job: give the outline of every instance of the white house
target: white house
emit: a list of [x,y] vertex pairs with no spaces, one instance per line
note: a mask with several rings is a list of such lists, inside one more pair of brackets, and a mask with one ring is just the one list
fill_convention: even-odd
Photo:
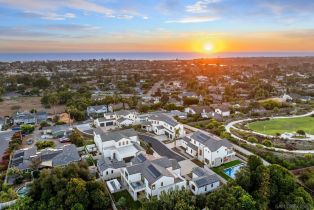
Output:
[[203,106],[194,105],[194,106],[187,107],[184,111],[189,114],[196,115],[194,114],[199,114],[203,117],[201,118],[208,118],[212,116],[212,113],[213,109],[211,107],[207,106]]
[[134,110],[121,110],[116,112],[115,111],[116,119],[124,118],[132,120],[135,122],[137,119],[138,113]]
[[282,97],[281,97],[284,102],[292,101],[293,99],[291,96],[285,93]]
[[95,119],[94,122],[95,126],[98,127],[114,127],[116,124],[116,117],[114,113],[107,113],[103,115],[105,116],[104,117]]
[[197,167],[192,169],[192,178],[189,183],[190,190],[191,190],[194,195],[196,195],[205,194],[214,190],[220,186],[220,182],[218,176],[215,174],[210,174],[208,170],[207,172],[204,168]]
[[227,140],[221,140],[217,139],[217,140],[212,137],[205,134],[199,131],[187,135],[187,137],[182,139],[182,145],[186,150],[187,153],[196,158],[210,167],[215,167],[230,161],[234,159],[235,153],[232,144]]
[[108,112],[112,112],[112,107],[110,106],[109,105],[107,109],[107,106],[103,105],[99,105],[97,106],[91,106],[87,107],[87,115],[90,117],[97,117],[102,116],[106,113]]
[[116,122],[117,126],[120,127],[129,126],[135,124],[135,121],[131,119],[122,117],[116,120]]
[[134,129],[128,129],[109,132],[105,132],[100,128],[96,128],[94,131],[94,141],[97,147],[98,151],[102,154],[104,158],[109,158],[110,160],[115,159],[119,161],[124,160],[127,162],[133,157],[137,154],[136,153],[142,150],[143,149],[139,146],[140,142],[138,138],[137,134]]
[[100,118],[95,120],[94,123],[96,126],[97,127],[110,127],[115,126],[122,127],[132,125],[138,123],[138,115],[136,111],[128,110],[122,110],[112,113],[105,113],[103,118]]
[[120,177],[122,168],[126,167],[126,165],[125,161],[119,161],[115,159],[111,160],[109,158],[101,156],[101,157],[97,162],[97,168],[99,172],[100,176],[103,180],[107,180],[116,178]]
[[140,154],[132,160],[132,165],[122,169],[121,172],[121,180],[123,184],[127,189],[130,194],[135,201],[142,197],[150,198],[156,196],[158,199],[162,192],[167,192],[173,190],[186,188],[186,181],[181,175],[181,170],[180,166],[177,161],[173,159],[169,159],[165,157],[153,160],[148,160],[144,155]]
[[183,125],[177,122],[172,118],[164,114],[160,113],[154,113],[149,116],[147,120],[151,125],[150,129],[157,135],[165,135],[170,139],[180,138],[184,136],[185,136],[185,131]]
[[0,132],[2,130],[5,124],[5,119],[0,117]]
[[223,117],[227,117],[230,116],[230,110],[227,106],[223,105],[221,105],[216,107],[215,108],[215,112]]

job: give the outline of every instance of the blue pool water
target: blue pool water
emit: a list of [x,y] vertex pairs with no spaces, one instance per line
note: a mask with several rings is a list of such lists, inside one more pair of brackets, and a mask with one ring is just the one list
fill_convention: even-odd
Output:
[[23,196],[27,195],[30,189],[29,186],[24,186],[20,188],[17,190],[17,191],[18,196],[25,197]]
[[240,171],[240,170],[244,165],[243,163],[226,169],[225,168],[224,173],[233,179],[235,179],[235,176],[238,171]]

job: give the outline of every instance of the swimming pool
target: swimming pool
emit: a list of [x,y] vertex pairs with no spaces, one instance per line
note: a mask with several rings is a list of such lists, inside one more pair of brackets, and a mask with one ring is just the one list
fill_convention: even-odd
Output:
[[23,197],[29,193],[30,187],[26,185],[20,188],[16,191],[18,195],[18,196]]
[[244,165],[242,162],[241,164],[225,169],[224,168],[224,173],[233,179],[235,179],[235,176],[238,171],[240,171],[240,170]]

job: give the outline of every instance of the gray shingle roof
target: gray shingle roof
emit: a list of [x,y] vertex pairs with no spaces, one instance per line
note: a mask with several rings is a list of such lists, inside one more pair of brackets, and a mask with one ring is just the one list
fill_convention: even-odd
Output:
[[213,184],[214,183],[219,182],[219,179],[217,175],[216,174],[205,176],[204,176],[196,178],[196,179],[191,180],[194,181],[194,182],[198,188],[203,187],[207,185]]
[[[180,166],[177,162],[176,160],[165,158],[167,157],[164,157],[150,161],[146,160],[140,163],[127,167],[126,169],[130,175],[138,173],[141,173],[145,178],[148,182],[150,184],[154,183],[156,181],[163,176],[168,176],[173,177],[173,176],[167,169],[167,168],[172,167],[173,170],[180,168]],[[137,161],[133,161],[134,163],[139,162]]]
[[179,124],[173,119],[164,114],[160,113],[156,114],[154,114],[149,117],[149,119],[153,120],[162,121],[163,121],[172,126],[175,126]]
[[56,156],[52,159],[52,165],[53,167],[58,166],[70,164],[70,163],[79,161],[81,159],[78,153],[76,146],[72,144],[67,145],[63,146],[62,151],[61,153]]
[[111,160],[110,161],[108,157],[104,158],[103,155],[97,162],[97,166],[99,170],[99,171],[103,171],[109,168],[113,168],[116,169],[126,167],[126,165],[125,161],[119,161],[115,159]]
[[208,147],[210,151],[215,151],[221,147],[222,146],[226,146],[224,147],[231,148],[232,146],[232,144],[227,140],[226,139],[222,140],[216,140],[210,136],[207,135],[199,131],[197,131],[192,134],[191,138]]
[[123,138],[129,138],[135,136],[137,136],[137,134],[134,129],[129,129],[121,130],[110,132],[103,132],[101,128],[96,128],[95,131],[96,134],[100,136],[103,142],[108,141],[113,141],[111,140],[117,141],[121,140]]
[[17,167],[22,170],[29,169],[32,163],[32,159],[36,157],[40,159],[42,161],[52,161],[52,167],[66,165],[80,160],[81,159],[78,153],[76,146],[72,144],[68,144],[58,149],[53,149],[49,148],[39,151],[37,151],[36,147],[32,147],[26,150],[19,150],[14,153],[12,160],[11,165]]

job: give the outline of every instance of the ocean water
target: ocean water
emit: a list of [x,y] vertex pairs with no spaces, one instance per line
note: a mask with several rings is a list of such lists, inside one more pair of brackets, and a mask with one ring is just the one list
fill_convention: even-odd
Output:
[[72,60],[76,61],[81,60],[98,59],[96,60],[103,59],[130,60],[174,60],[176,59],[185,60],[201,58],[212,58],[235,57],[283,57],[306,56],[314,56],[314,52],[251,52],[239,53],[235,52],[231,53],[207,54],[197,53],[190,53],[158,52],[119,52],[81,53],[70,52],[66,53],[0,53],[0,61],[4,62],[23,61],[41,61],[64,60]]

